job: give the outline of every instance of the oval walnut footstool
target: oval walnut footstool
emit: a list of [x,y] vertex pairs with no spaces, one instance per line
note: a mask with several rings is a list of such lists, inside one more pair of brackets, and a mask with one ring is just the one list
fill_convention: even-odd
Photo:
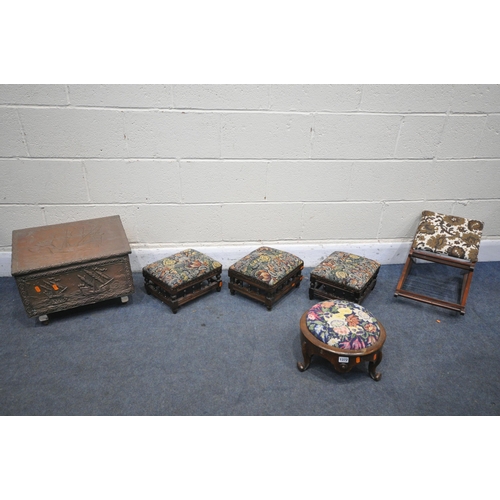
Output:
[[300,334],[302,351],[304,362],[297,362],[298,370],[303,371],[309,368],[312,355],[318,355],[331,362],[335,369],[341,373],[347,373],[355,366],[363,362],[369,362],[369,374],[373,380],[379,381],[382,374],[376,372],[376,368],[382,360],[382,350],[386,337],[385,328],[372,314],[360,305],[342,300],[331,300],[318,303],[302,315],[300,322]]

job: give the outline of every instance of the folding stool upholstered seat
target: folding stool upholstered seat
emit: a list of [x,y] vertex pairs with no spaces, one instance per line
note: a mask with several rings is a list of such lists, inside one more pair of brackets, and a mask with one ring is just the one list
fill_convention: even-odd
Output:
[[213,290],[220,291],[222,284],[221,277],[222,265],[207,255],[193,249],[187,249],[152,263],[143,268],[146,292],[155,296],[171,307],[175,314],[180,306],[192,300]]
[[[452,310],[464,313],[475,265],[478,259],[478,252],[484,226],[482,221],[437,213],[432,211],[423,211],[412,245],[395,292],[395,296],[400,296]],[[422,293],[418,293],[403,289],[406,280],[410,272],[413,262],[419,259],[460,269],[464,271],[463,279],[460,294],[460,299],[456,302],[442,300]]]
[[310,278],[309,299],[315,298],[313,297],[346,299],[358,303],[362,301],[366,296],[375,286],[378,273],[380,268],[380,264],[373,260],[350,253],[336,251],[331,254],[312,270]]
[[320,302],[303,314],[300,323],[300,336],[304,362],[296,363],[301,372],[309,367],[312,355],[318,355],[331,362],[336,370],[342,373],[348,372],[355,366],[362,362],[369,362],[369,375],[376,381],[380,380],[381,374],[376,372],[376,368],[382,359],[382,350],[386,337],[385,328],[370,312],[360,305],[345,300],[332,300]]
[[255,250],[229,267],[228,274],[230,281],[228,285],[232,295],[238,292],[255,299],[265,304],[270,311],[274,303],[295,287],[299,288],[302,277],[301,272],[304,266],[304,262],[296,256],[290,253],[269,247],[264,246]]

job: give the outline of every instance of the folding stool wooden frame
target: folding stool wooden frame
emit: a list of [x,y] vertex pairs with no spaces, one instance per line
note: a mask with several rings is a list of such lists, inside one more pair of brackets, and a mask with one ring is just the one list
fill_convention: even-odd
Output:
[[[418,301],[459,312],[463,315],[465,314],[465,308],[476,262],[472,262],[430,252],[421,250],[417,250],[412,248],[409,253],[394,295],[404,297]],[[460,301],[456,303],[443,300],[403,289],[404,284],[408,276],[415,259],[419,259],[431,262],[445,265],[461,269],[465,271],[461,288]]]

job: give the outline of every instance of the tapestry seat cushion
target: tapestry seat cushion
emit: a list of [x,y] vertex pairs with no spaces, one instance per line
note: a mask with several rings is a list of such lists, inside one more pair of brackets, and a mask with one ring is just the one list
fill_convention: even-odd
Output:
[[143,268],[144,271],[164,284],[168,287],[173,288],[190,282],[211,272],[222,268],[222,265],[208,256],[200,252],[193,249],[187,249],[152,263]]
[[430,211],[423,211],[421,220],[416,233],[412,247],[417,250],[422,250],[466,260],[473,262],[477,262],[480,242],[484,225],[481,221],[454,216],[446,215]]
[[337,251],[333,253],[324,260],[312,271],[311,275],[331,282],[345,288],[357,291],[361,291],[375,274],[377,273],[380,267],[379,262],[349,253]]
[[257,280],[268,286],[273,286],[297,268],[301,268],[304,264],[302,260],[290,253],[269,247],[264,246],[255,250],[230,266],[229,271],[235,271],[243,275]]
[[377,343],[379,339],[381,330],[377,319],[363,307],[355,303],[342,300],[330,300],[315,304],[308,312],[306,320],[307,328],[317,339],[326,344],[333,347],[346,350],[359,350],[367,348]]

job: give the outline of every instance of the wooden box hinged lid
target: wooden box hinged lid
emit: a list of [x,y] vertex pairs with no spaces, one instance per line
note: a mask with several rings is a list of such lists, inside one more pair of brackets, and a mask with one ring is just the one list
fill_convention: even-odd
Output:
[[43,270],[56,268],[74,264],[79,264],[132,253],[119,215],[106,217],[17,230],[12,232],[12,261],[11,272],[13,276],[17,276]]

